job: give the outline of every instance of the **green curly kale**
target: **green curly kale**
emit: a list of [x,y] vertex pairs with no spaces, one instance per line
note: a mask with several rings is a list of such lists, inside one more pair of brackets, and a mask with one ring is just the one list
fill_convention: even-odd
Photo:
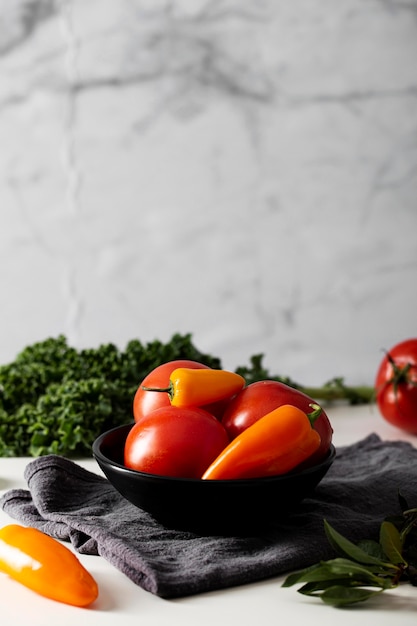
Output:
[[202,353],[192,344],[191,336],[175,334],[167,344],[157,341],[144,345],[138,340],[131,340],[122,352],[113,344],[100,345],[97,349],[85,349],[78,351],[68,345],[65,337],[50,338],[25,348],[12,363],[0,367],[0,456],[37,456],[52,453],[70,456],[90,456],[92,442],[103,431],[133,421],[132,404],[135,391],[143,378],[158,365],[174,359],[188,359],[200,361],[214,368],[221,368],[220,359]]

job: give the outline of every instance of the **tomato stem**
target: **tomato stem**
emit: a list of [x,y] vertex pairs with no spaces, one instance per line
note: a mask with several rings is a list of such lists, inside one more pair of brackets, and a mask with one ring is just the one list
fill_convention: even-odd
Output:
[[387,358],[392,367],[393,371],[393,376],[390,383],[392,383],[396,392],[399,384],[403,383],[407,383],[411,382],[409,379],[409,372],[413,364],[409,362],[402,367],[398,366],[398,365],[393,358],[389,353],[386,354]]

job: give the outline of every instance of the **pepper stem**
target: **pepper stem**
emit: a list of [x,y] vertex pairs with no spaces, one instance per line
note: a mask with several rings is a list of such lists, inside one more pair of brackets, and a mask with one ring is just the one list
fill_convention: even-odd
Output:
[[307,414],[307,416],[312,426],[313,426],[318,417],[320,416],[322,412],[322,408],[318,405],[314,403],[309,404],[309,405],[313,410],[312,412]]
[[163,392],[168,393],[168,394],[171,400],[173,396],[173,386],[171,382],[168,387],[164,388],[149,387],[145,386],[141,386],[141,389],[145,391],[158,392]]

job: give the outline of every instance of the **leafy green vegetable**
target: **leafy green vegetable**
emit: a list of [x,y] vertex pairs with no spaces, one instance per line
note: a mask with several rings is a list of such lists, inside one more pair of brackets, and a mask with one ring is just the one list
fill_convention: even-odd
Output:
[[[63,335],[30,345],[23,349],[12,363],[0,366],[0,456],[36,456],[52,453],[68,456],[90,456],[91,444],[98,435],[106,430],[132,421],[132,403],[135,392],[142,379],[153,369],[164,362],[176,359],[188,359],[200,361],[214,368],[222,368],[220,358],[200,352],[192,343],[190,334],[174,334],[166,344],[156,340],[145,345],[136,339],[129,342],[124,350],[119,350],[114,344],[103,344],[97,348],[77,350],[69,345]],[[263,354],[251,357],[249,366],[238,367],[236,371],[246,378],[247,384],[267,378],[279,381],[301,390],[317,400],[346,400],[353,404],[373,401],[373,388],[352,388],[345,386],[341,377],[327,383],[321,388],[305,388],[286,377],[272,376],[262,364]]]
[[283,583],[283,587],[289,587],[301,583],[305,583],[298,590],[301,594],[318,597],[325,603],[337,607],[341,607],[364,601],[388,589],[395,588],[401,582],[407,581],[417,587],[417,508],[410,509],[401,494],[400,497],[401,514],[387,518],[381,523],[379,541],[367,540],[354,544],[335,530],[325,519],[324,523],[325,531],[329,542],[339,556],[333,559],[321,562],[289,575]]
[[101,345],[96,349],[85,349],[78,351],[68,345],[65,337],[50,338],[25,348],[12,363],[0,367],[0,456],[37,456],[50,453],[72,456],[90,456],[92,442],[104,430],[133,421],[132,402],[137,387],[149,371],[164,362],[182,358],[200,361],[217,369],[222,366],[218,358],[202,353],[192,344],[190,335],[176,335],[166,344],[156,340],[143,346],[138,340],[130,341],[123,352],[112,344]]

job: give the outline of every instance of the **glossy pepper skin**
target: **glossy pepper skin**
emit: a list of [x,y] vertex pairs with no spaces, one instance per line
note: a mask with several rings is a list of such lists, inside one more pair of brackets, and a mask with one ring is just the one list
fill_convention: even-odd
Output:
[[320,408],[310,416],[293,405],[283,405],[272,411],[247,428],[230,443],[206,470],[202,477],[204,480],[213,479],[230,479],[253,478],[284,474],[294,469],[313,454],[320,446],[320,435],[312,427],[312,420],[319,415]]
[[67,604],[80,607],[85,607],[91,604],[98,596],[98,588],[97,583],[72,552],[58,541],[34,528],[11,524],[0,529],[0,571],[42,596]]
[[143,390],[153,392],[164,392],[168,393],[172,406],[181,407],[199,407],[203,406],[232,397],[238,393],[245,385],[245,379],[237,373],[224,370],[206,369],[176,368],[171,374],[169,387],[164,388],[142,387]]

